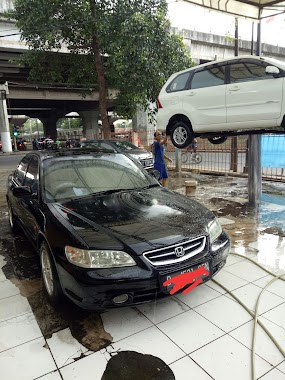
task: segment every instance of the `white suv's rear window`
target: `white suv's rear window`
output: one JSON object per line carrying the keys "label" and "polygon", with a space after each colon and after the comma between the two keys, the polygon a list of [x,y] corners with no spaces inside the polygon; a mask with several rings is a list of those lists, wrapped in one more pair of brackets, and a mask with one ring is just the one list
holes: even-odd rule
{"label": "white suv's rear window", "polygon": [[189,78],[190,72],[185,72],[187,73],[183,73],[176,76],[173,80],[168,86],[166,91],[169,92],[181,91],[185,89]]}

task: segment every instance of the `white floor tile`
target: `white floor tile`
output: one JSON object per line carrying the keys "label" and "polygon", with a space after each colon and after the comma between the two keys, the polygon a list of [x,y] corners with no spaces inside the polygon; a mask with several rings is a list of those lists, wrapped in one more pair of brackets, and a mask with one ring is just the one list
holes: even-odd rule
{"label": "white floor tile", "polygon": [[278,370],[278,369],[274,369],[261,378],[261,380],[285,380],[285,374]]}
{"label": "white floor tile", "polygon": [[11,297],[0,300],[0,322],[5,320],[19,316],[32,311],[29,304],[26,298],[21,296],[22,295],[16,295]]}
{"label": "white floor tile", "polygon": [[39,378],[38,380],[61,380],[61,377],[58,371],[53,371],[55,372],[52,372],[44,376]]}
{"label": "white floor tile", "polygon": [[71,363],[83,353],[86,354],[88,351],[88,349],[81,345],[72,335],[69,328],[65,329],[53,334],[51,338],[46,340],[51,351],[55,361],[58,367],[61,368],[61,367]]}
{"label": "white floor tile", "polygon": [[240,257],[229,254],[228,259],[227,257],[226,263],[224,267],[225,269],[228,266],[235,264],[246,259],[241,258]]}
{"label": "white floor tile", "polygon": [[230,273],[225,270],[221,270],[214,278],[217,282],[222,284],[225,287],[231,291],[239,288],[247,284],[249,282],[236,276]]}
{"label": "white floor tile", "polygon": [[183,358],[170,365],[175,377],[175,380],[189,380],[190,378],[190,373],[192,379],[203,380],[211,380],[212,378],[195,363],[192,359],[187,356]]}
{"label": "white floor tile", "polygon": [[[245,304],[250,310],[255,311],[255,308],[258,297],[262,290],[261,288],[253,284],[249,284],[233,291],[233,294]],[[267,292],[269,291],[264,291],[261,297],[259,302],[258,315],[262,314],[267,311],[281,304],[285,301],[284,299],[274,294]]]}
{"label": "white floor tile", "polygon": [[190,307],[193,308],[206,302],[213,299],[221,296],[221,294],[215,290],[210,287],[204,284],[201,285],[195,288],[187,294],[180,294],[176,297]]}
{"label": "white floor tile", "polygon": [[268,274],[260,268],[254,264],[246,260],[242,261],[227,267],[224,270],[237,276],[249,282],[252,282],[257,280],[260,278],[264,277]]}
{"label": "white floor tile", "polygon": [[[133,335],[118,342],[112,345],[112,349],[108,348],[106,350],[110,352],[114,351],[115,352],[119,350],[122,351],[133,351],[144,354],[152,355],[157,357],[164,361],[167,364],[177,360],[185,356],[185,353],[178,347],[166,336],[156,327],[154,325],[153,327]],[[164,322],[167,323],[168,321]]]}
{"label": "white floor tile", "polygon": [[231,224],[235,224],[235,221],[229,218],[221,217],[219,217],[218,220],[222,226],[231,225]]}
{"label": "white floor tile", "polygon": [[135,308],[120,308],[122,309],[111,310],[101,314],[102,319],[105,331],[109,333],[113,338],[113,342],[115,342],[138,332],[147,328],[153,325],[146,317]]}
{"label": "white floor tile", "polygon": [[257,250],[258,254],[255,260],[260,264],[264,266],[273,271],[280,270],[285,270],[284,251],[285,244],[285,240],[276,235],[268,234],[261,234],[256,242],[249,243],[249,246]]}
{"label": "white floor tile", "polygon": [[155,324],[159,323],[184,312],[190,308],[181,302],[175,297],[171,297],[160,301],[141,305],[137,307],[143,314]]}
{"label": "white floor tile", "polygon": [[[284,360],[283,356],[272,341],[264,330],[257,324],[255,346],[255,352],[264,359],[274,366],[280,363]],[[252,340],[253,328],[254,324],[252,320],[244,325],[237,329],[233,331],[228,334],[236,339],[241,343],[250,349],[252,348]],[[260,320],[270,332],[283,349],[285,352],[285,330],[281,328],[275,324],[268,321],[264,318],[260,317]]]}
{"label": "white floor tile", "polygon": [[0,271],[0,280],[1,282],[7,280],[7,279],[2,270],[1,268]]}
{"label": "white floor tile", "polygon": [[159,329],[162,331],[185,352],[188,354],[189,353],[216,339],[225,333],[204,318],[198,314],[193,310],[189,310],[188,312],[184,313],[159,324],[158,325]]}
{"label": "white floor tile", "polygon": [[[258,250],[254,248],[247,246],[234,246],[236,247],[231,247],[230,254],[232,254],[236,257],[239,258],[242,256],[244,257],[245,258],[249,257],[250,258],[256,257]],[[233,254],[236,254],[241,255],[241,256],[236,256]]]}
{"label": "white floor tile", "polygon": [[285,374],[285,359],[277,368],[282,372]]}
{"label": "white floor tile", "polygon": [[27,314],[1,322],[0,323],[0,352],[30,341],[34,339],[42,337],[42,334],[33,314],[28,312]]}
{"label": "white floor tile", "polygon": [[285,303],[282,304],[267,312],[263,314],[263,317],[275,323],[281,327],[285,329]]}
{"label": "white floor tile", "polygon": [[106,350],[102,350],[66,366],[60,369],[60,371],[64,380],[101,380],[109,359],[111,357],[107,354],[102,353]]}
{"label": "white floor tile", "polygon": [[[275,294],[283,298],[285,298],[285,281],[278,279],[269,286],[266,290],[271,293]],[[264,288],[274,277],[270,275],[267,276],[258,280],[254,282],[254,284],[262,288]]]}
{"label": "white floor tile", "polygon": [[5,256],[0,255],[0,269],[4,267],[2,266],[5,266],[7,262],[6,261],[4,257]]}
{"label": "white floor tile", "polygon": [[[204,369],[211,376],[216,380],[251,380],[251,351],[245,347],[230,336],[226,335],[203,347],[190,355],[190,357]],[[272,368],[267,362],[257,356],[256,359],[256,373],[258,377],[262,376]]]}
{"label": "white floor tile", "polygon": [[44,347],[46,343],[44,339],[40,338],[0,353],[0,358],[1,378],[9,380],[31,380],[46,374],[57,369],[51,355],[49,349]]}
{"label": "white floor tile", "polygon": [[0,299],[2,299],[19,294],[20,292],[18,288],[10,281],[9,280],[5,280],[0,282]]}
{"label": "white floor tile", "polygon": [[208,286],[213,289],[217,291],[221,294],[226,294],[227,292],[222,288],[215,283],[211,280],[210,281],[206,281],[208,282],[204,285]]}
{"label": "white floor tile", "polygon": [[198,307],[194,309],[200,314],[220,328],[226,332],[228,332],[238,327],[251,320],[252,318],[238,303],[232,300],[226,296],[222,296]]}

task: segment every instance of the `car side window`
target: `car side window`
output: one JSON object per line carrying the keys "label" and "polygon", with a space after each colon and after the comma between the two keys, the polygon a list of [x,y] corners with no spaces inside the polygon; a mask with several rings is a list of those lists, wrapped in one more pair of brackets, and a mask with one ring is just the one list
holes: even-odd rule
{"label": "car side window", "polygon": [[39,167],[38,158],[34,156],[30,161],[26,174],[24,182],[24,186],[29,186],[32,190],[33,193],[38,193],[39,183]]}
{"label": "car side window", "polygon": [[192,80],[191,85],[191,89],[197,89],[201,88],[217,86],[222,85],[225,83],[225,66],[216,66],[218,67],[207,68],[201,71],[196,72],[193,77]]}
{"label": "car side window", "polygon": [[235,63],[230,65],[230,83],[238,83],[258,80],[271,79],[273,78],[273,74],[268,74],[265,72],[266,66],[269,64],[263,65],[259,65],[255,63],[251,62],[241,62],[239,63]]}
{"label": "car side window", "polygon": [[109,144],[102,142],[100,144],[101,149],[102,148],[108,150],[111,152],[115,152],[115,149]]}
{"label": "car side window", "polygon": [[21,184],[19,185],[23,185],[29,161],[30,161],[30,157],[24,157],[20,163],[19,164],[15,172],[15,179]]}
{"label": "car side window", "polygon": [[187,73],[184,73],[177,75],[167,87],[166,90],[166,92],[170,93],[172,92],[181,91],[186,89],[187,84],[190,74],[190,72],[185,72]]}

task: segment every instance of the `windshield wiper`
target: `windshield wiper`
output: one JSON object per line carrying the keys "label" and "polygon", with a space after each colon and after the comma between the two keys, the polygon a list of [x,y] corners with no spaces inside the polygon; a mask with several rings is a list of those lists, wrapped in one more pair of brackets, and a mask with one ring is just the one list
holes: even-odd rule
{"label": "windshield wiper", "polygon": [[147,189],[155,187],[160,187],[160,185],[158,184],[150,184],[146,186],[141,188],[137,188],[137,190]]}
{"label": "windshield wiper", "polygon": [[148,189],[154,187],[158,187],[161,185],[157,184],[151,184],[144,187],[133,188],[125,189],[113,189],[97,192],[80,196],[71,198],[69,198],[69,200],[74,201],[89,198],[87,197],[92,197],[96,196],[113,194],[115,193],[126,192],[142,190]]}

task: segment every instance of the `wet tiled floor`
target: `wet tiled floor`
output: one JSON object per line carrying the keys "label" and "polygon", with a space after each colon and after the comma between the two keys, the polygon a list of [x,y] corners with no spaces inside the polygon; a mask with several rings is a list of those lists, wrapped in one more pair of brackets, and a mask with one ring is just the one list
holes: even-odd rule
{"label": "wet tiled floor", "polygon": [[[0,378],[6,380],[32,380],[40,378],[44,380],[84,380],[119,379],[115,370],[112,377],[103,375],[109,361],[124,351],[142,354],[141,358],[152,356],[161,359],[175,376],[157,377],[162,370],[159,366],[152,378],[129,374],[129,379],[200,380],[251,380],[251,354],[253,318],[232,296],[212,280],[196,288],[186,295],[181,294],[164,300],[132,308],[124,308],[100,313],[103,329],[111,341],[105,347],[95,352],[84,346],[85,342],[77,338],[69,324],[63,324],[46,334],[42,326],[48,318],[49,308],[41,316],[42,320],[39,327],[39,315],[35,311],[35,305],[41,298],[33,302],[26,295],[38,294],[27,288],[27,282],[36,281],[39,289],[40,279],[36,276],[31,281],[21,278],[18,282],[8,273],[6,257],[16,246],[5,246],[5,240],[10,233],[2,228],[1,237],[4,243],[0,249],[0,311]],[[207,182],[201,175],[198,179],[199,184],[195,198],[205,204],[215,212],[232,239],[232,249],[226,265],[214,279],[227,288],[253,311],[259,294],[273,276],[246,259],[248,257],[274,273],[285,274],[285,227],[282,231],[282,205],[280,205],[278,224],[269,218],[273,207],[265,207],[266,218],[258,216],[246,208],[246,182],[238,179],[224,179],[224,186],[217,186],[221,179],[212,178]],[[259,309],[260,319],[285,351],[285,281],[277,280],[263,293]],[[256,376],[265,380],[285,380],[285,359],[261,327],[257,325],[256,346]],[[21,251],[18,259],[30,260],[27,247]],[[1,228],[9,224],[3,205]],[[86,337],[92,333],[92,325],[86,328]],[[17,268],[16,257],[11,266]],[[234,256],[234,252],[243,256]],[[180,187],[179,192],[185,191]]]}

